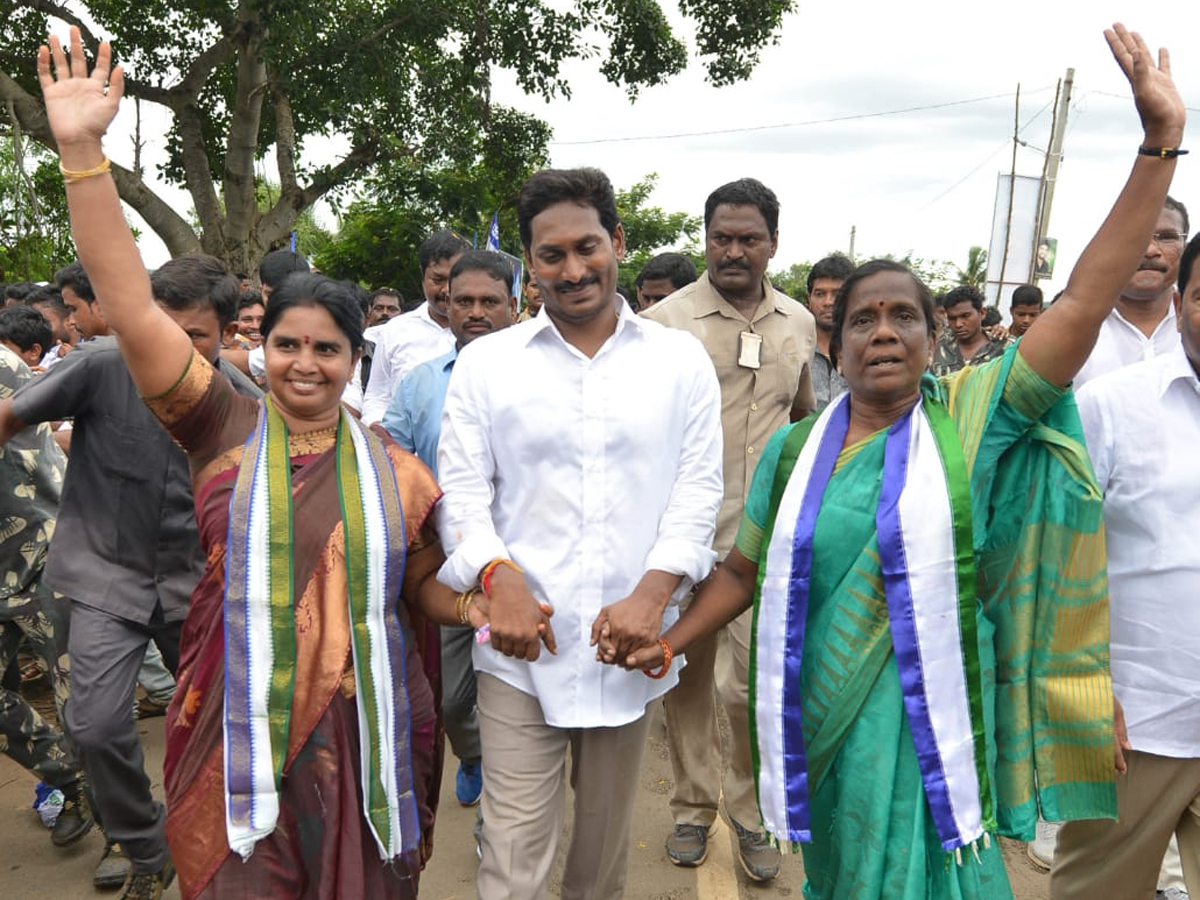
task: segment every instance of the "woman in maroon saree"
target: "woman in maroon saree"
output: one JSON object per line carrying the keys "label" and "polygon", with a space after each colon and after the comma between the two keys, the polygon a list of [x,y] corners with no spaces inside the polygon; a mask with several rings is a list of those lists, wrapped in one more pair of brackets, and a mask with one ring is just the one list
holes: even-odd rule
{"label": "woman in maroon saree", "polygon": [[[191,346],[188,336],[156,305],[100,145],[122,95],[123,75],[103,43],[90,76],[77,28],[72,28],[70,63],[56,39],[39,51],[38,70],[50,123],[58,144],[77,251],[139,391],[191,459],[198,523],[208,562],[185,623],[176,697],[167,717],[167,837],[184,898],[416,898],[418,874],[428,856],[441,766],[436,694],[436,640],[429,660],[419,654],[426,623],[460,621],[455,594],[434,579],[443,555],[428,517],[441,492],[422,463],[343,413],[339,400],[362,348],[361,315],[349,291],[320,276],[297,276],[274,294],[262,327],[270,398],[261,404],[241,398]],[[486,609],[467,601],[462,608],[476,628],[486,622]],[[175,872],[170,863],[151,879],[157,897]]]}

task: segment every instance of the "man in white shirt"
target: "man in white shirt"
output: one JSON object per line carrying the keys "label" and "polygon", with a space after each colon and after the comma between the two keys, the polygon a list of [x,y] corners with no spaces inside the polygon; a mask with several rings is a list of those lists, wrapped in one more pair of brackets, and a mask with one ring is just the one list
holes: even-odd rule
{"label": "man in white shirt", "polygon": [[[457,591],[468,591],[481,582],[486,596],[479,601],[490,616],[490,642],[474,647],[484,771],[482,860],[476,882],[481,900],[541,900],[546,892],[561,826],[568,748],[573,762],[574,830],[562,882],[562,898],[606,900],[623,896],[633,802],[648,725],[644,707],[676,684],[678,665],[647,675],[604,665],[597,658],[596,641],[623,653],[653,641],[678,617],[678,600],[712,569],[715,520],[722,497],[720,395],[715,371],[702,345],[691,335],[639,318],[615,292],[617,267],[625,248],[611,184],[597,169],[538,172],[524,184],[516,203],[526,261],[543,299],[543,314],[463,348],[447,393],[438,453],[443,498],[437,524],[448,558],[438,577]],[[538,385],[535,404],[511,384]]]}
{"label": "man in white shirt", "polygon": [[1115,698],[1118,821],[1069,822],[1061,829],[1050,883],[1053,900],[1101,896],[1150,897],[1154,889],[1162,857],[1172,834],[1177,838],[1189,892],[1200,891],[1200,603],[1200,544],[1191,538],[1200,527],[1200,470],[1195,463],[1200,431],[1200,273],[1192,270],[1200,249],[1200,237],[1188,245],[1179,264],[1179,291],[1173,303],[1182,340],[1172,351],[1096,379],[1078,393],[1079,409],[1098,482],[1104,492],[1111,613],[1111,664]]}
{"label": "man in white shirt", "polygon": [[448,353],[455,346],[455,338],[449,327],[447,304],[450,271],[460,256],[471,247],[470,243],[452,231],[442,230],[428,237],[417,250],[425,301],[416,309],[365,330],[364,338],[374,343],[370,376],[363,388],[362,419],[367,425],[382,421],[395,389],[406,375],[422,363]]}
{"label": "man in white shirt", "polygon": [[1168,196],[1138,270],[1122,292],[1101,331],[1093,352],[1072,383],[1076,390],[1096,377],[1123,367],[1173,350],[1179,342],[1172,303],[1179,263],[1189,229],[1188,213],[1183,204]]}

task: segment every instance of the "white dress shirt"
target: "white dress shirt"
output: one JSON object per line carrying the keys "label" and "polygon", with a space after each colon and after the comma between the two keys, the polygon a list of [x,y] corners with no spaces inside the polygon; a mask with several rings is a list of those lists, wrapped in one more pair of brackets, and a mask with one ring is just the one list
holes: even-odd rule
{"label": "white dress shirt", "polygon": [[1130,323],[1115,307],[1103,323],[1096,344],[1084,365],[1073,381],[1073,387],[1077,390],[1091,380],[1137,362],[1148,360],[1169,352],[1180,345],[1173,303],[1152,335],[1148,337],[1135,325]]}
{"label": "white dress shirt", "polygon": [[541,316],[469,343],[458,357],[446,397],[438,454],[440,482],[446,494],[438,507],[438,527],[447,558],[438,579],[460,592],[476,584],[478,572],[493,558],[511,558],[523,567],[532,595],[555,608],[551,622],[559,645],[556,657],[544,652],[532,663],[503,656],[488,644],[474,647],[474,666],[539,699],[547,724],[562,728],[616,726],[639,719],[648,703],[678,681],[676,665],[661,681],[598,662],[589,643],[591,625],[602,607],[627,597],[646,571],[655,569],[684,576],[664,616],[664,630],[678,618],[678,600],[711,570],[716,516],[722,497],[721,395],[712,362],[700,342],[687,333],[636,317],[622,300],[616,331],[591,360],[565,341],[549,316]]}
{"label": "white dress shirt", "polygon": [[1111,617],[1111,665],[1115,692],[1123,708],[1131,744],[1135,750],[1176,758],[1200,758],[1200,540],[1200,467],[1196,463],[1200,441],[1200,382],[1180,343],[1172,352],[1096,379],[1078,393],[1078,405],[1098,481],[1104,493]]}
{"label": "white dress shirt", "polygon": [[448,353],[455,345],[455,337],[449,328],[442,327],[430,316],[428,300],[416,308],[383,324],[370,327],[364,333],[365,339],[374,341],[375,347],[369,379],[363,392],[362,421],[369,425],[381,421],[391,399],[394,389],[409,372],[421,363]]}

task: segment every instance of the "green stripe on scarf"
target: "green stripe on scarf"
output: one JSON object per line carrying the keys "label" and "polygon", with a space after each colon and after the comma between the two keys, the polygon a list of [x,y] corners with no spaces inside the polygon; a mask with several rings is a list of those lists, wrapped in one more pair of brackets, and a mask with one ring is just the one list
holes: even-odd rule
{"label": "green stripe on scarf", "polygon": [[270,625],[274,663],[268,697],[268,716],[271,739],[273,769],[277,791],[281,782],[287,751],[295,676],[296,644],[294,607],[292,498],[287,425],[268,397],[266,403],[267,426],[266,430],[270,528],[269,533]]}

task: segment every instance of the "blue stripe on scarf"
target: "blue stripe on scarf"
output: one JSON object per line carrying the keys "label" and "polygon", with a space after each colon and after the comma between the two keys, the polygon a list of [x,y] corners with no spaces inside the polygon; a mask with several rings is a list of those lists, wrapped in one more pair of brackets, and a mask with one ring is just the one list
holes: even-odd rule
{"label": "blue stripe on scarf", "polygon": [[[849,403],[841,403],[833,413],[821,439],[801,507],[793,540],[791,574],[789,580],[786,630],[788,647],[803,649],[807,619],[815,528],[824,493],[834,471],[849,425]],[[789,840],[811,841],[811,819],[808,801],[808,771],[804,739],[800,680],[802,652],[787,653],[784,662],[783,729]]]}

